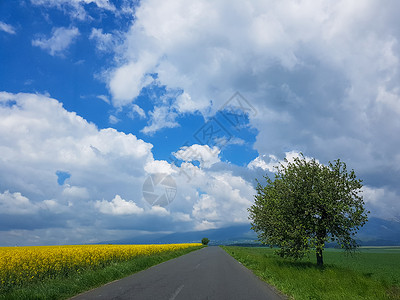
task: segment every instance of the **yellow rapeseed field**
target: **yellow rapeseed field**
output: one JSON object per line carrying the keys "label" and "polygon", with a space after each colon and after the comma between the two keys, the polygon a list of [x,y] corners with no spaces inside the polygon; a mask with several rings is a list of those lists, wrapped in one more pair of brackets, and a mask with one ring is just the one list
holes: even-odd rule
{"label": "yellow rapeseed field", "polygon": [[161,253],[167,251],[173,251],[195,246],[199,246],[202,244],[192,243],[190,244],[166,244],[144,245],[79,245],[57,246],[17,247],[0,247],[0,289],[7,288],[47,278],[51,278],[60,275],[66,275],[75,272],[80,272],[86,269],[101,267],[114,262],[126,261],[139,256],[144,256]]}

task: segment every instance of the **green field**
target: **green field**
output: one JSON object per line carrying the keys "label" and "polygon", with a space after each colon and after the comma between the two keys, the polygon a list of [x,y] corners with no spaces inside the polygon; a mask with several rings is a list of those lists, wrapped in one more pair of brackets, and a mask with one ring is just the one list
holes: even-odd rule
{"label": "green field", "polygon": [[273,254],[274,249],[266,248],[235,247],[231,246],[222,248],[261,278],[294,299],[400,299],[400,247],[372,247],[360,248],[359,252],[352,256],[346,255],[343,251],[334,249],[325,249],[324,254],[324,268],[317,268],[316,261],[314,254],[300,261],[293,261],[280,258]]}

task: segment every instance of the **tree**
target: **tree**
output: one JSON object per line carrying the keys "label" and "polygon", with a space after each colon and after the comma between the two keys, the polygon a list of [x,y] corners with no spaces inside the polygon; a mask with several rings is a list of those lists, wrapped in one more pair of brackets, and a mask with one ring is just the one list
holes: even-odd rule
{"label": "tree", "polygon": [[206,238],[203,238],[201,242],[202,242],[203,245],[207,245],[209,243],[209,239],[205,237]]}
{"label": "tree", "polygon": [[284,164],[277,165],[274,181],[265,175],[266,185],[262,186],[258,181],[255,203],[249,209],[249,218],[252,222],[252,229],[256,231],[261,242],[272,247],[276,246],[280,248],[276,252],[279,256],[297,259],[301,258],[312,249],[316,250],[317,265],[323,266],[323,250],[327,241],[335,242],[348,251],[354,251],[358,246],[354,238],[355,234],[368,220],[361,192],[362,180],[356,178],[354,170],[347,171],[346,164],[338,159],[326,166],[321,164],[314,159],[306,159],[303,154],[292,162],[285,160]]}

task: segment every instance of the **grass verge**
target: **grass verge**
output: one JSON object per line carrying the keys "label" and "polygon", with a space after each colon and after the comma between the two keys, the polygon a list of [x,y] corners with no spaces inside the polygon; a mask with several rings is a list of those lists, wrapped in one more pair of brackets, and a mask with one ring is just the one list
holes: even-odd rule
{"label": "grass verge", "polygon": [[319,269],[314,262],[314,257],[306,258],[300,261],[292,261],[283,259],[273,254],[273,250],[268,248],[223,247],[224,250],[251,270],[262,279],[275,287],[293,299],[379,299],[400,299],[400,251],[396,251],[380,253],[364,249],[354,256],[349,256],[333,249],[325,249],[324,254],[325,266]]}
{"label": "grass verge", "polygon": [[66,299],[83,292],[100,286],[112,281],[125,277],[148,268],[152,266],[202,248],[204,246],[197,246],[180,250],[163,252],[164,253],[145,256],[139,256],[131,260],[123,262],[113,263],[105,267],[92,270],[90,269],[77,274],[66,276],[60,276],[51,279],[47,279],[37,283],[31,284],[27,284],[23,286],[14,288],[6,292],[0,294],[0,300],[25,299]]}

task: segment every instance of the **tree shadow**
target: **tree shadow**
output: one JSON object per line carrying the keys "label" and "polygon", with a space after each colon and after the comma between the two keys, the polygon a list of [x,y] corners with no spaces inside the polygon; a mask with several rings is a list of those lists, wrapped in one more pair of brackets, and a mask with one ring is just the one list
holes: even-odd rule
{"label": "tree shadow", "polygon": [[369,278],[371,278],[373,274],[372,272],[366,272],[368,273],[364,272],[362,273],[364,277]]}
{"label": "tree shadow", "polygon": [[302,270],[307,269],[323,270],[325,269],[330,265],[326,265],[320,266],[315,263],[302,261],[290,260],[285,260],[281,259],[283,260],[277,260],[276,263],[279,267],[284,267],[302,269]]}

